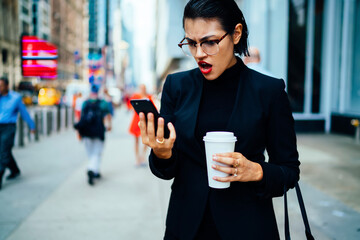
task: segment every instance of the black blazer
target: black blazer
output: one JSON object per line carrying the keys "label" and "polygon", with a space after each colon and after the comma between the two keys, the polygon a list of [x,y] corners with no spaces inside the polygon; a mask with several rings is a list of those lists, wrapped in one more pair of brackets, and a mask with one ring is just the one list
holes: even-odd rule
{"label": "black blazer", "polygon": [[[246,183],[234,182],[228,189],[210,189],[208,185],[205,154],[195,136],[195,129],[202,90],[202,74],[198,68],[189,71],[173,74],[168,76],[164,85],[161,102],[161,113],[166,122],[171,121],[175,127],[177,135],[171,159],[159,159],[151,152],[149,159],[150,167],[153,174],[160,178],[169,180],[174,178],[166,222],[167,231],[173,235],[174,239],[189,240],[194,238],[202,219],[206,204],[208,200],[214,220],[221,238],[230,240],[239,239],[279,239],[278,231],[271,198],[283,195],[285,187],[292,188],[299,179],[299,165],[293,119],[283,80],[269,77],[248,68],[238,59],[240,71],[238,79],[240,81],[234,106],[226,131],[233,131],[237,139],[235,151],[243,154],[247,159],[259,163],[263,169],[263,180],[259,182],[250,182]],[[265,162],[264,152],[265,148],[269,155],[269,161]]]}

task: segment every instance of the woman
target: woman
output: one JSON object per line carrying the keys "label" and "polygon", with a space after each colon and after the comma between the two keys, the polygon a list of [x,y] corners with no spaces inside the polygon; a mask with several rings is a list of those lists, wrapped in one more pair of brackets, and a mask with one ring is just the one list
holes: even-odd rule
{"label": "woman", "polygon": [[[248,32],[246,23],[241,11],[233,0],[191,0],[186,4],[183,20],[185,38],[178,44],[188,54],[192,55],[199,67],[189,71],[169,75],[165,81],[161,102],[161,114],[163,118],[158,118],[158,131],[154,132],[154,120],[152,114],[148,114],[148,121],[146,125],[144,113],[140,113],[140,125],[142,141],[152,149],[149,159],[151,171],[158,177],[164,179],[174,179],[167,217],[165,239],[253,239],[279,239],[279,236],[271,198],[283,195],[285,189],[293,187],[299,178],[299,165],[293,119],[283,80],[268,77],[246,67],[235,54],[247,55],[247,42]],[[237,138],[235,152],[213,155],[215,161],[229,165],[230,167],[212,166],[218,170],[231,175],[225,178],[215,177],[216,181],[232,183],[228,189],[213,189],[208,186],[204,144],[202,139],[208,131],[232,131]],[[165,122],[170,131],[170,138],[164,138],[164,130]],[[269,162],[265,162],[264,152],[266,148],[269,155]]]}
{"label": "woman", "polygon": [[[140,153],[140,143],[139,139],[140,135],[139,121],[139,117],[137,113],[134,111],[133,117],[131,123],[130,122],[129,133],[132,134],[135,138],[135,149],[136,165],[134,166],[139,167],[146,166],[145,161],[145,155],[147,150],[147,146],[145,145],[144,145],[142,150]],[[134,94],[129,100],[128,103],[128,108],[132,108],[130,102],[130,100],[135,99],[140,99],[147,98],[151,100],[152,102],[152,96],[147,93],[146,86],[142,83],[139,87],[139,92]]]}

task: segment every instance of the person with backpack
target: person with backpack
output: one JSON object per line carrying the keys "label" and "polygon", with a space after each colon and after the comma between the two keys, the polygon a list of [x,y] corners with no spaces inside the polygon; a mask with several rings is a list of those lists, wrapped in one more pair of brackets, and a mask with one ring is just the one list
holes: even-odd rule
{"label": "person with backpack", "polygon": [[76,123],[74,127],[78,131],[81,138],[85,145],[86,150],[89,161],[87,172],[89,185],[94,185],[94,180],[101,177],[100,172],[100,168],[101,156],[103,151],[105,138],[105,131],[111,131],[111,111],[107,102],[98,98],[99,86],[95,85],[91,85],[91,92],[89,97],[83,104],[82,108],[80,121]]}

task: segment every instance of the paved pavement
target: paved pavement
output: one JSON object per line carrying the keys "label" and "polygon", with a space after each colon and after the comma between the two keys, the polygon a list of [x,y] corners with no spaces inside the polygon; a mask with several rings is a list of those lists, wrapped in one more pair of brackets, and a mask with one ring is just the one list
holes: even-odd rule
{"label": "paved pavement", "polygon": [[[104,153],[102,169],[103,178],[93,188],[86,183],[86,159],[84,147],[76,138],[72,129],[44,139],[37,143],[32,143],[24,148],[15,149],[14,154],[22,170],[22,177],[13,181],[5,181],[0,192],[0,240],[56,240],[71,239],[142,240],[162,239],[171,182],[158,179],[151,174],[148,168],[135,168],[135,160],[133,152],[133,139],[126,133],[131,115],[124,110],[119,110],[115,119],[113,131],[109,134]],[[321,134],[317,135],[298,135],[299,150],[301,158],[301,185],[311,226],[316,239],[360,239],[360,180],[360,145],[355,145],[350,137]],[[294,190],[289,193],[289,205],[292,239],[304,239],[303,226]],[[276,198],[274,203],[281,235],[283,240],[283,198]]]}

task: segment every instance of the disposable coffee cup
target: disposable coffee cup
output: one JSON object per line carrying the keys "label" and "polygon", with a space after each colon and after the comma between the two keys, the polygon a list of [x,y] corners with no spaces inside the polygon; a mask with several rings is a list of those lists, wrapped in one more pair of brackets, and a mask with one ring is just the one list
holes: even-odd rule
{"label": "disposable coffee cup", "polygon": [[218,162],[213,162],[213,155],[219,153],[234,152],[235,147],[235,143],[237,139],[232,132],[215,131],[213,132],[207,132],[203,139],[205,143],[206,161],[207,165],[208,181],[210,187],[220,189],[228,188],[230,186],[230,182],[225,182],[227,183],[217,181],[213,179],[214,176],[221,177],[225,177],[229,176],[229,174],[213,169],[212,166],[214,164],[224,166],[228,166]]}

